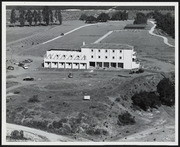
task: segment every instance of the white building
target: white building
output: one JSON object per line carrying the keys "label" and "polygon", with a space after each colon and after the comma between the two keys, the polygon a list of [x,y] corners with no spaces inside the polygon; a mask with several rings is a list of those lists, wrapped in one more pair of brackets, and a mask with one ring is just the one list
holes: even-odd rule
{"label": "white building", "polygon": [[134,50],[133,46],[128,45],[124,44],[104,43],[92,43],[94,44],[83,45],[80,50],[76,50],[58,49],[51,49],[47,51],[45,56],[44,57],[44,67],[47,68],[60,68],[79,69],[100,68],[107,68],[132,69],[139,68],[141,64],[136,61],[136,53]]}

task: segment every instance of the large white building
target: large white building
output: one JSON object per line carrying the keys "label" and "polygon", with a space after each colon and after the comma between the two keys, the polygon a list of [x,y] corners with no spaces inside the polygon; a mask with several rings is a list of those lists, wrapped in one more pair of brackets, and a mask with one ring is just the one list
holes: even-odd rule
{"label": "large white building", "polygon": [[132,69],[139,68],[141,64],[136,61],[136,53],[134,50],[133,46],[128,45],[124,44],[104,43],[94,43],[92,44],[83,45],[80,50],[76,50],[58,49],[51,49],[47,51],[45,56],[44,57],[44,67],[47,68],[59,68],[78,69],[101,68],[105,68]]}

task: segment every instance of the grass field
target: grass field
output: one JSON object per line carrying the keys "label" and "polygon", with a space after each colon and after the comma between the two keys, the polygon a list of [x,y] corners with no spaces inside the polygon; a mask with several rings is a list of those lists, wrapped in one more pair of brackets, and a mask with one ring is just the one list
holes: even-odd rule
{"label": "grass field", "polygon": [[[49,48],[60,48],[79,49],[83,41],[87,43],[92,43],[111,30],[120,30],[127,24],[133,21],[129,21],[109,22],[100,24],[100,23],[80,29],[63,37],[43,45],[41,43],[59,36],[61,32],[65,33],[85,23],[78,21],[70,21],[65,24],[44,30],[43,29],[36,32],[37,28],[33,27],[26,31],[22,28],[12,28],[7,34],[7,39],[15,41],[16,40],[10,39],[13,35],[22,40],[7,45],[10,49],[7,52],[7,60],[11,58],[17,62],[30,58],[34,61],[29,65],[29,69],[25,70],[15,65],[8,61],[7,64],[15,66],[15,70],[11,71],[7,71],[7,98],[7,122],[28,126],[71,137],[84,138],[95,141],[117,141],[134,134],[144,132],[141,141],[163,141],[163,138],[157,136],[163,136],[163,129],[169,135],[165,141],[174,141],[174,129],[169,129],[165,126],[174,126],[174,107],[170,108],[162,106],[157,110],[155,109],[151,112],[137,111],[132,107],[131,95],[142,90],[148,91],[152,91],[156,90],[156,86],[163,77],[160,72],[164,72],[167,77],[170,71],[174,71],[174,65],[166,62],[169,60],[174,60],[174,48],[167,47],[160,38],[148,35],[148,30],[138,31],[115,31],[101,42],[121,43],[129,44],[134,46],[137,52],[137,56],[141,59],[143,64],[150,69],[141,74],[136,74],[130,75],[128,70],[95,70],[92,72],[89,70],[74,70],[52,69],[45,69],[40,65],[43,61],[43,56]],[[119,126],[117,123],[118,115],[125,112],[126,110],[135,117],[136,123],[132,125]],[[33,77],[35,81],[22,81],[27,76]],[[91,95],[91,101],[83,100],[84,95]],[[159,128],[155,137],[150,137],[155,129]],[[29,102],[29,98],[39,99],[36,103]],[[73,78],[67,76],[71,71]],[[23,29],[20,35],[15,33]],[[27,40],[22,38],[30,36]],[[163,124],[165,127],[161,128]]]}

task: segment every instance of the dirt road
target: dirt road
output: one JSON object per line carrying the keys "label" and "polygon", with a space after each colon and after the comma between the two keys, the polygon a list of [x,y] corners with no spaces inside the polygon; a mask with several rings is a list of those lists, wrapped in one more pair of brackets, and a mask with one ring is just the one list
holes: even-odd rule
{"label": "dirt road", "polygon": [[155,28],[156,28],[156,25],[154,21],[148,21],[150,22],[154,25],[149,31],[150,34],[155,36],[163,38],[165,44],[171,47],[176,47],[168,43],[168,39],[166,37],[159,35],[153,33]]}

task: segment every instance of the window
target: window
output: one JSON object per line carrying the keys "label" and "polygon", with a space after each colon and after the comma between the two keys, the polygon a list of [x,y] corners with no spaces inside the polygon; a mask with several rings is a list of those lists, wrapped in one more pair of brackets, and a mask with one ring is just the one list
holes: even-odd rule
{"label": "window", "polygon": [[109,51],[105,50],[106,53]]}
{"label": "window", "polygon": [[93,52],[93,49],[91,49],[91,52]]}
{"label": "window", "polygon": [[120,53],[122,53],[122,50],[120,50]]}
{"label": "window", "polygon": [[116,50],[112,50],[113,54],[115,51]]}
{"label": "window", "polygon": [[65,57],[65,55],[62,56]]}
{"label": "window", "polygon": [[114,55],[112,58],[113,59],[115,59]]}
{"label": "window", "polygon": [[119,57],[119,59],[122,59],[122,57]]}
{"label": "window", "polygon": [[90,57],[93,58],[93,56]]}
{"label": "window", "polygon": [[105,56],[105,59],[107,59],[107,56]]}
{"label": "window", "polygon": [[100,56],[97,57],[100,58]]}
{"label": "window", "polygon": [[97,50],[100,52],[102,50]]}

